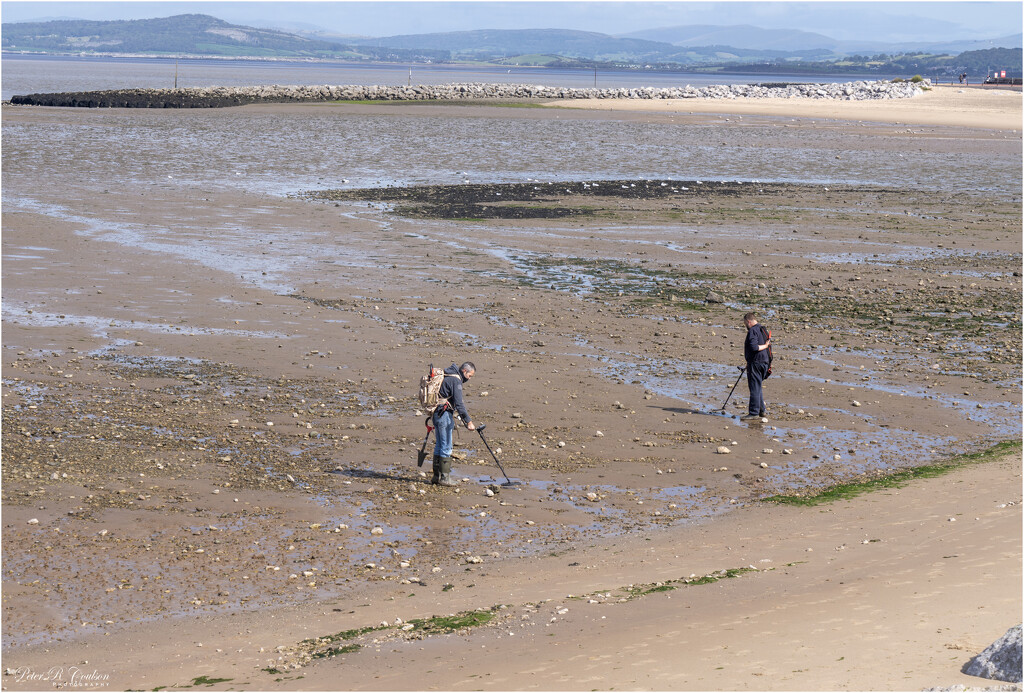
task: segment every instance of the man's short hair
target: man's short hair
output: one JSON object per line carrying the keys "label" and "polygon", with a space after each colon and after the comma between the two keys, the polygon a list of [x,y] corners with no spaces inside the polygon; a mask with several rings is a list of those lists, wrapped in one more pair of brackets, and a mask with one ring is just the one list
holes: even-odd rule
{"label": "man's short hair", "polygon": [[752,312],[747,312],[743,317],[744,321],[747,321],[756,320],[756,315]]}
{"label": "man's short hair", "polygon": [[462,372],[471,372],[475,373],[475,365],[471,362],[464,362],[459,369]]}

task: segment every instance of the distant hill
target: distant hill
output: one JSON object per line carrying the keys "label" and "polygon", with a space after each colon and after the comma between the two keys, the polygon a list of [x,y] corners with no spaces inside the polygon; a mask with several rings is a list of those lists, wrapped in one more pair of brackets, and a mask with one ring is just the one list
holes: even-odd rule
{"label": "distant hill", "polygon": [[1007,70],[1010,77],[1021,77],[1024,72],[1024,49],[1018,48],[1011,49],[1003,48],[996,48],[976,51],[967,51],[956,56],[955,61],[958,68],[962,67],[964,71],[974,76],[985,75],[991,70]]}
{"label": "distant hill", "polygon": [[255,27],[281,31],[297,35],[308,39],[321,40],[344,45],[349,45],[349,41],[353,39],[364,39],[373,38],[363,34],[347,33],[327,30],[310,22],[277,20],[260,20],[253,23]]}
{"label": "distant hill", "polygon": [[368,49],[356,50],[338,42],[313,39],[275,30],[233,25],[208,15],[188,14],[156,19],[111,21],[63,20],[43,22],[7,23],[2,24],[2,47],[4,51],[20,51],[69,54],[98,53],[106,54],[191,55],[245,57],[309,57],[378,60],[425,60],[447,59],[447,54]]}
{"label": "distant hill", "polygon": [[837,49],[841,42],[835,39],[820,34],[796,30],[765,29],[749,25],[685,25],[640,31],[619,35],[623,38],[632,38],[663,42],[678,46],[697,46],[724,45],[746,49],[765,49],[781,51],[799,51],[811,49]]}
{"label": "distant hill", "polygon": [[990,49],[1006,49],[1021,48],[1024,44],[1024,34],[1018,33],[996,38],[983,40],[973,40],[951,41],[933,43],[909,44],[902,50],[911,51],[918,51],[934,53],[943,53],[958,54],[967,51],[974,51]]}
{"label": "distant hill", "polygon": [[110,21],[64,20],[35,23],[4,23],[2,35],[3,50],[61,52],[176,53],[255,56],[296,55],[311,56],[337,54],[345,49],[339,44],[302,38],[285,32],[233,25],[210,16],[198,14],[189,14],[157,19]]}
{"label": "distant hill", "polygon": [[[985,62],[1015,71],[1020,62],[1021,33],[999,39],[895,46],[868,42],[839,41],[823,35],[793,30],[769,30],[749,25],[718,26],[704,25],[668,27],[616,37],[600,33],[558,29],[468,31],[368,38],[324,33],[308,22],[290,22],[269,28],[233,25],[208,15],[188,14],[164,18],[126,21],[64,20],[2,24],[2,49],[6,51],[58,54],[110,54],[286,58],[318,58],[358,61],[433,63],[473,60],[509,65],[678,70],[725,70],[775,74],[809,73],[942,75],[965,69],[975,75]],[[971,54],[959,60],[950,45],[960,46]],[[1018,53],[990,53],[1005,49],[997,44],[1004,41]]]}
{"label": "distant hill", "polygon": [[[682,65],[733,59],[756,61],[783,59],[826,59],[834,56],[828,49],[790,51],[754,48],[737,48],[731,45],[677,46],[661,41],[615,37],[600,33],[557,29],[534,29],[530,30],[485,30],[381,37],[370,39],[349,39],[350,43],[361,46],[390,46],[403,49],[438,50],[448,51],[454,59],[494,60],[504,63],[535,64],[536,56],[556,56],[560,65],[572,60],[598,63]],[[521,55],[523,60],[514,60]]]}
{"label": "distant hill", "polygon": [[812,50],[829,50],[838,56],[864,52],[892,54],[909,52],[952,53],[1001,47],[1006,48],[1021,47],[1024,37],[1021,33],[1013,34],[991,39],[932,42],[913,42],[896,44],[871,40],[838,40],[822,34],[797,30],[766,29],[749,25],[685,25],[639,31],[620,35],[621,38],[633,38],[663,42],[682,47],[700,47],[714,45],[725,45],[741,49],[798,52]]}
{"label": "distant hill", "polygon": [[443,50],[451,52],[453,56],[485,55],[497,57],[528,54],[556,54],[561,56],[597,60],[620,59],[659,59],[679,52],[677,48],[667,43],[640,39],[618,38],[601,33],[556,29],[504,30],[496,29],[410,35],[402,35],[352,40],[354,45]]}

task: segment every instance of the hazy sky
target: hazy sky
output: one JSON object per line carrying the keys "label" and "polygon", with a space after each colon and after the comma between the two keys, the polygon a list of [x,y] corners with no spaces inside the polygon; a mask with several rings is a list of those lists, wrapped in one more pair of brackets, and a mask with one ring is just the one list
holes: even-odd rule
{"label": "hazy sky", "polygon": [[235,24],[263,26],[274,21],[342,33],[375,36],[483,29],[563,28],[618,34],[639,30],[688,24],[746,24],[767,28],[792,28],[816,32],[838,39],[925,41],[989,38],[1021,32],[1023,2],[746,2],[632,2],[591,0],[583,3],[542,0],[523,2],[432,2],[416,0],[401,2],[254,2],[250,1],[208,2],[53,2],[39,0],[0,2],[0,17],[4,22],[59,18],[108,19],[141,19],[188,13],[208,14]]}

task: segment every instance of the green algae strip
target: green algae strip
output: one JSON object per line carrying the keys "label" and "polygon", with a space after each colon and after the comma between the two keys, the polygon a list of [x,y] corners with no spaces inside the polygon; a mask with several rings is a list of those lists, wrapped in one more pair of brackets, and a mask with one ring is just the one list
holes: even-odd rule
{"label": "green algae strip", "polygon": [[721,580],[735,578],[746,573],[757,572],[756,568],[747,567],[743,568],[733,568],[717,571],[700,577],[684,578],[662,582],[648,584],[632,585],[626,588],[627,598],[631,600],[649,594],[672,591],[681,587],[712,584]]}
{"label": "green algae strip", "polygon": [[333,647],[317,651],[311,655],[313,659],[329,658],[358,651],[362,647],[360,644],[353,643],[339,647]]}
{"label": "green algae strip", "polygon": [[761,501],[789,505],[810,507],[829,503],[839,500],[851,499],[862,494],[885,488],[898,488],[915,479],[937,477],[969,465],[987,462],[1009,455],[1021,456],[1022,440],[1007,440],[981,451],[957,456],[945,461],[897,471],[866,480],[839,484],[817,491],[804,494],[788,494],[766,497]]}
{"label": "green algae strip", "polygon": [[408,623],[414,626],[412,630],[430,633],[446,633],[484,625],[492,619],[495,611],[499,607],[494,607],[488,610],[462,612],[454,616],[442,617],[435,616],[429,619],[411,619]]}
{"label": "green algae strip", "polygon": [[[431,633],[445,633],[483,625],[492,620],[494,611],[499,607],[494,607],[487,610],[461,612],[452,616],[436,616],[425,619],[412,619],[407,623],[413,627],[409,630]],[[400,627],[396,624],[395,626],[371,626],[347,630],[301,641],[300,645],[317,647],[317,646],[355,639],[365,634],[377,631],[390,630]],[[346,651],[355,651],[359,646]]]}
{"label": "green algae strip", "polygon": [[[303,640],[299,644],[299,648],[306,651],[310,660],[323,659],[356,652],[362,648],[362,644],[354,643],[338,646],[334,644],[343,641],[350,641],[372,632],[401,629],[428,635],[462,631],[487,624],[502,606],[496,606],[489,609],[462,612],[448,616],[435,616],[423,619],[412,619],[405,624],[373,626],[346,630],[336,633]],[[268,673],[279,674],[283,671],[274,666],[262,669]]]}
{"label": "green algae strip", "polygon": [[366,633],[387,628],[384,626],[368,626],[368,627],[346,630],[337,633],[304,640],[299,643],[302,645],[316,645],[335,642],[343,640],[352,640]]}

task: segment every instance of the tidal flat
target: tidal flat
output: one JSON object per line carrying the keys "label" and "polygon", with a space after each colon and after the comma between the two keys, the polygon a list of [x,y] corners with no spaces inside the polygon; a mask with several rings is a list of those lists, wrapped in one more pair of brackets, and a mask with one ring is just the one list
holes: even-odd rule
{"label": "tidal flat", "polygon": [[[660,588],[705,575],[741,576],[728,585],[779,579],[803,570],[829,573],[820,550],[807,568],[722,552],[744,517],[763,523],[764,540],[797,510],[764,506],[762,499],[867,479],[1021,439],[1021,134],[943,126],[906,128],[770,117],[741,123],[717,116],[509,109],[485,106],[257,106],[201,114],[3,107],[3,636],[5,661],[37,667],[58,657],[86,657],[121,687],[150,688],[221,677],[232,688],[321,688],[360,656],[397,671],[388,656],[364,647],[317,656],[303,644],[328,634],[411,624],[416,638],[389,638],[394,658],[423,637],[418,631],[436,615],[495,614],[472,631],[489,644],[505,628],[540,634],[548,599],[587,595],[579,604],[613,604],[641,588],[650,600],[675,597]],[[473,420],[487,423],[487,441],[518,486],[509,488],[477,433],[461,430],[456,439],[458,490],[431,487],[415,456],[423,443],[425,414],[416,405],[417,380],[427,366],[474,360],[478,375],[465,386]],[[742,314],[755,310],[774,334],[775,373],[766,383],[767,424],[744,423],[745,383],[722,409],[742,363]],[[1020,501],[1012,482],[985,492],[1003,495],[998,522]],[[477,686],[471,667],[430,681]],[[349,680],[352,687],[374,687],[373,678]],[[130,658],[104,644],[122,642]]]}

